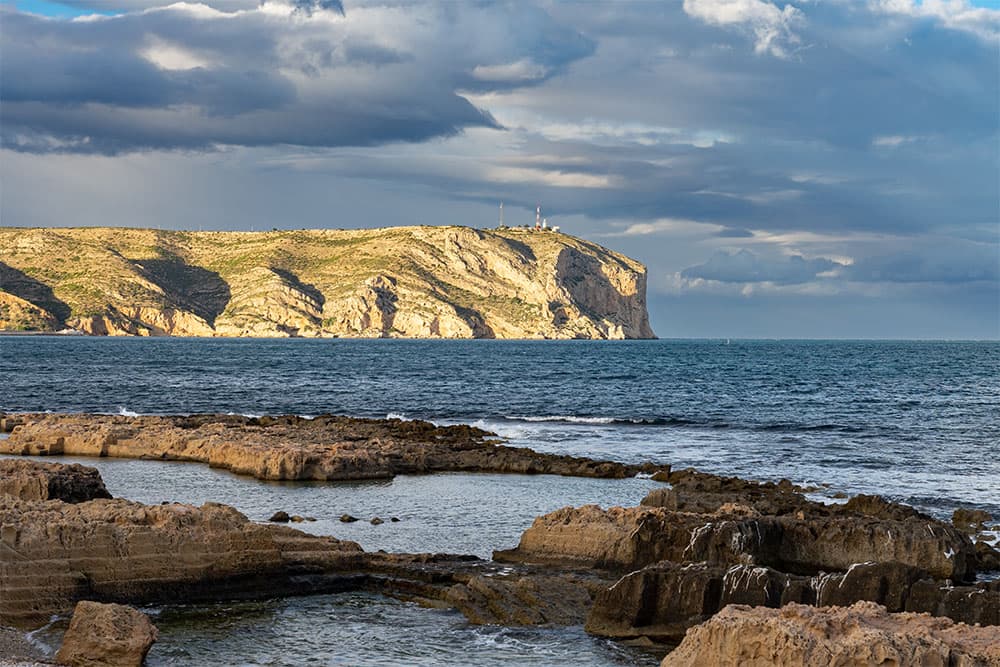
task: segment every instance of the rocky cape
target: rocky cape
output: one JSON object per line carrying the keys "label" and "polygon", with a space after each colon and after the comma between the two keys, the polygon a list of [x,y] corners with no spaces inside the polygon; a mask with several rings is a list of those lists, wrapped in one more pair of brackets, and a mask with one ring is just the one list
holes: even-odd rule
{"label": "rocky cape", "polygon": [[653,338],[646,307],[646,269],[640,263],[588,241],[557,232],[520,229],[480,230],[464,227],[418,226],[362,230],[313,230],[254,232],[195,232],[116,228],[0,228],[0,331],[53,332],[68,329],[92,335],[306,337],[510,338],[601,339]]}

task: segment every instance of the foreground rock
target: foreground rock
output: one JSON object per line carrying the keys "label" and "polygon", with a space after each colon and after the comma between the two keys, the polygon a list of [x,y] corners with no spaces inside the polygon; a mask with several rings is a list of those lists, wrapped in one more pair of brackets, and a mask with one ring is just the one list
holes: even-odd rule
{"label": "foreground rock", "polygon": [[76,464],[68,465],[8,459],[0,459],[0,495],[6,495],[25,500],[60,500],[71,503],[77,503],[102,498],[111,498],[97,469]]}
{"label": "foreground rock", "polygon": [[514,549],[494,552],[495,561],[559,568],[595,568],[621,578],[596,595],[584,627],[593,634],[622,639],[644,638],[663,643],[677,643],[689,628],[704,621],[731,603],[777,608],[792,603],[821,606],[847,605],[866,600],[887,606],[891,612],[926,612],[964,622],[1000,626],[1000,582],[972,584],[982,559],[966,533],[917,511],[873,496],[856,496],[843,505],[826,505],[809,501],[791,483],[763,484],[687,471],[675,471],[667,476],[672,486],[652,491],[639,507],[602,509],[596,505],[562,509],[537,518]]}
{"label": "foreground rock", "polygon": [[250,418],[236,415],[152,416],[21,414],[4,421],[12,428],[8,439],[0,441],[0,453],[23,455],[70,455],[193,461],[266,480],[347,480],[391,478],[396,475],[452,471],[566,475],[607,478],[621,478],[660,469],[652,464],[632,465],[542,453],[498,444],[493,434],[466,425],[439,427],[428,422],[391,419],[359,419],[326,415],[308,419],[293,416]]}
{"label": "foreground rock", "polygon": [[82,600],[76,606],[68,629],[56,657],[58,663],[75,667],[140,667],[157,637],[157,630],[146,615],[131,607],[117,604],[104,604]]}
{"label": "foreground rock", "polygon": [[977,628],[922,614],[891,614],[874,603],[861,602],[846,608],[838,607],[816,608],[791,603],[780,610],[742,606],[727,607],[707,622],[690,630],[679,647],[664,659],[661,667],[689,667],[693,665],[712,665],[718,667],[866,667],[873,665],[949,665],[957,667],[994,667],[1000,664],[1000,632],[995,628]]}
{"label": "foreground rock", "polygon": [[482,572],[485,564],[474,557],[416,554],[365,553],[356,543],[306,534],[284,526],[253,523],[230,506],[208,503],[200,507],[178,504],[147,506],[124,500],[96,500],[75,505],[56,501],[24,501],[0,495],[0,623],[23,627],[38,627],[55,614],[67,613],[80,599],[135,604],[247,599],[364,589],[428,599],[442,599],[451,587]]}

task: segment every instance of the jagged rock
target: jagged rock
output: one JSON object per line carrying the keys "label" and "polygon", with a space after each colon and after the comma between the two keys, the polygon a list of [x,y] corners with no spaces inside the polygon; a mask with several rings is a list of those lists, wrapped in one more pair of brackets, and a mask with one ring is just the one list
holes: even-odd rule
{"label": "jagged rock", "polygon": [[987,542],[980,540],[975,543],[977,571],[995,571],[1000,570],[1000,552]]}
{"label": "jagged rock", "polygon": [[944,582],[925,579],[914,583],[911,587],[906,598],[906,611],[930,613],[935,616],[944,616],[956,621],[987,626],[1000,626],[1000,581],[981,582],[971,586],[952,586]]}
{"label": "jagged rock", "polygon": [[955,527],[965,532],[972,534],[984,530],[986,522],[992,521],[992,516],[987,512],[983,510],[964,508],[959,508],[953,511],[952,522]]}
{"label": "jagged rock", "polygon": [[664,658],[662,667],[688,667],[694,665],[712,665],[716,667],[868,667],[872,665],[952,665],[956,667],[980,667],[1000,665],[1000,642],[995,628],[977,628],[919,614],[889,614],[884,608],[869,602],[861,602],[849,607],[814,608],[793,603],[778,610],[735,605],[728,607],[706,622],[690,630],[679,647]]}
{"label": "jagged rock", "polygon": [[207,503],[200,508],[181,504],[147,506],[123,500],[95,500],[75,505],[56,501],[24,501],[0,495],[0,623],[29,625],[47,620],[52,614],[64,612],[80,599],[142,603],[149,601],[194,601],[229,596],[276,595],[303,587],[292,575],[355,568],[364,554],[356,543],[312,536],[281,526],[256,524],[229,506]]}
{"label": "jagged rock", "polygon": [[359,519],[349,514],[342,514],[339,520],[344,523],[352,523],[358,521]]}
{"label": "jagged rock", "polygon": [[817,577],[813,582],[816,593],[816,606],[848,606],[859,601],[872,601],[885,607],[891,612],[900,612],[907,609],[906,603],[913,585],[920,580],[927,578],[927,573],[918,568],[894,562],[877,563],[869,562],[852,565],[844,574],[830,574]]}
{"label": "jagged rock", "polygon": [[6,495],[25,500],[60,500],[71,503],[77,503],[99,498],[111,498],[97,469],[76,464],[70,465],[54,464],[23,460],[1,459],[0,464],[0,495]]}
{"label": "jagged rock", "polygon": [[291,416],[254,419],[235,415],[198,415],[181,417],[98,415],[24,414],[7,440],[0,440],[0,453],[28,455],[73,455],[194,461],[267,480],[328,480],[383,479],[399,474],[416,474],[449,471],[545,474],[622,478],[657,469],[653,464],[631,465],[536,452],[497,444],[493,434],[466,425],[440,427],[425,421],[361,419],[325,415],[310,419]]}
{"label": "jagged rock", "polygon": [[893,561],[919,567],[934,576],[961,582],[974,572],[974,551],[970,539],[950,526],[928,519],[912,517],[903,521],[861,516],[779,516],[707,515],[671,511],[660,507],[612,508],[604,510],[592,505],[579,508],[565,508],[536,519],[513,550],[494,552],[494,559],[517,562],[563,562],[622,570],[636,569],[661,560],[681,562],[703,561],[714,564],[756,564],[802,575],[846,569],[856,563]]}
{"label": "jagged rock", "polygon": [[595,596],[611,582],[591,575],[554,573],[550,574],[519,574],[495,576],[474,576],[469,581],[450,587],[443,601],[461,611],[471,624],[522,625],[577,625],[583,623]]}
{"label": "jagged rock", "polygon": [[69,626],[56,657],[57,663],[74,667],[141,667],[158,634],[157,630],[146,615],[131,607],[117,604],[104,604],[88,601],[80,601],[76,606]]}
{"label": "jagged rock", "polygon": [[270,522],[281,523],[287,523],[290,521],[290,517],[287,512],[283,511],[276,511],[269,519]]}
{"label": "jagged rock", "polygon": [[373,525],[380,525],[385,522],[380,518],[378,517],[373,517],[369,522]]}
{"label": "jagged rock", "polygon": [[587,241],[552,232],[537,233],[524,230],[484,231],[461,227],[427,226],[356,230],[305,230],[257,233],[197,232],[109,228],[47,229],[0,229],[0,329],[56,330],[64,324],[93,335],[290,336],[556,338],[653,338],[646,309],[646,270],[640,263]]}
{"label": "jagged rock", "polygon": [[598,594],[586,621],[585,629],[592,634],[622,639],[645,637],[662,642],[677,642],[688,628],[706,620],[719,609],[719,603],[722,593],[722,580],[726,569],[701,563],[682,565],[663,561],[624,576],[612,586]]}

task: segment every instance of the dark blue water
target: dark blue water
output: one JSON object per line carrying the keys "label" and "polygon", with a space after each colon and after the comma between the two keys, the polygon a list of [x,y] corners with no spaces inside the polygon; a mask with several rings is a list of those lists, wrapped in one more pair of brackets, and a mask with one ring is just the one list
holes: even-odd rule
{"label": "dark blue water", "polygon": [[318,414],[327,412],[380,417],[389,414],[437,421],[478,423],[518,443],[541,449],[633,461],[649,459],[760,478],[787,477],[799,482],[828,483],[836,490],[878,492],[944,513],[963,503],[1000,512],[1000,342],[697,341],[559,342],[490,341],[147,339],[0,337],[0,410],[165,413],[209,412]]}

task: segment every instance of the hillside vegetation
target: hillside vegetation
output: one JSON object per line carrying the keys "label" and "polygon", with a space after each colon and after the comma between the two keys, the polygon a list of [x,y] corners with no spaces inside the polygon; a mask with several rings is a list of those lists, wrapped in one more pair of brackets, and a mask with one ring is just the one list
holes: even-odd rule
{"label": "hillside vegetation", "polygon": [[595,244],[560,233],[522,230],[486,231],[462,227],[422,226],[359,230],[315,230],[259,232],[196,232],[119,228],[0,228],[0,330],[55,331],[66,328],[97,335],[425,337],[464,338],[652,338],[645,303],[646,272],[642,264]]}

